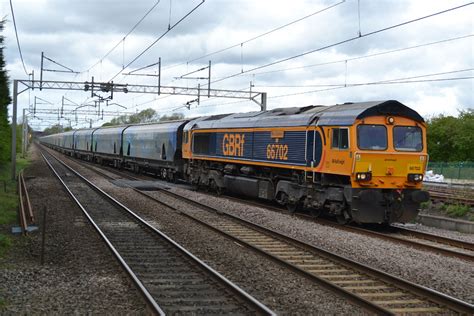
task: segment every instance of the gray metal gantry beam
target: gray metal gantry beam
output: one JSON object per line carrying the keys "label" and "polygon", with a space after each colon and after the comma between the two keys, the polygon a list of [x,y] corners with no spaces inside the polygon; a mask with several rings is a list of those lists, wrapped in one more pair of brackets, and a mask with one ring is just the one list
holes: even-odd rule
{"label": "gray metal gantry beam", "polygon": [[117,84],[112,82],[89,82],[53,81],[17,80],[29,89],[40,89],[69,90],[114,93],[120,92],[125,93],[152,94],[180,95],[195,96],[199,97],[207,94],[208,97],[244,99],[250,100],[258,104],[262,110],[266,110],[266,93],[264,92],[215,89],[203,89],[199,87],[162,86],[156,85]]}
{"label": "gray metal gantry beam", "polygon": [[[202,89],[198,86],[197,88],[181,87],[177,86],[145,85],[119,84],[111,82],[94,82],[93,77],[91,82],[55,81],[43,81],[41,77],[41,81],[15,79],[13,83],[12,139],[11,160],[11,173],[12,179],[16,179],[16,130],[17,108],[17,96],[28,89],[40,89],[79,91],[90,91],[92,96],[98,96],[93,92],[103,92],[112,94],[106,100],[112,100],[114,92],[124,93],[156,94],[197,96],[199,100],[203,92],[207,92],[208,97],[243,99],[251,100],[259,105],[262,111],[266,110],[267,93],[263,92],[231,90],[215,89]],[[18,92],[18,83],[23,84],[26,88]]]}

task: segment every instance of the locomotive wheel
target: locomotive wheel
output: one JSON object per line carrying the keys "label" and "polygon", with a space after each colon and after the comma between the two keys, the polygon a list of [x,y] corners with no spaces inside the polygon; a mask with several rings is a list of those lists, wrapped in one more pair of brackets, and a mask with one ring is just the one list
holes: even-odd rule
{"label": "locomotive wheel", "polygon": [[289,212],[293,214],[294,213],[297,211],[299,205],[297,204],[299,203],[294,203],[294,202],[292,203],[290,202],[286,204],[286,207]]}
{"label": "locomotive wheel", "polygon": [[215,192],[217,196],[221,196],[223,194],[224,188],[218,186],[216,182],[212,179],[210,180],[210,184],[209,186],[211,190]]}
{"label": "locomotive wheel", "polygon": [[318,208],[319,209],[311,208],[310,211],[310,215],[316,218],[320,216],[322,212],[322,210]]}
{"label": "locomotive wheel", "polygon": [[338,215],[337,214],[336,219],[338,223],[339,224],[344,225],[348,223],[348,220],[342,215]]}
{"label": "locomotive wheel", "polygon": [[175,185],[178,181],[178,178],[176,174],[175,173],[171,173],[171,178],[170,182],[174,183]]}
{"label": "locomotive wheel", "polygon": [[168,173],[167,180],[169,182],[173,182],[174,174],[170,171],[168,169]]}
{"label": "locomotive wheel", "polygon": [[336,219],[339,224],[344,225],[350,222],[350,218],[344,210],[343,213],[338,215],[336,215]]}

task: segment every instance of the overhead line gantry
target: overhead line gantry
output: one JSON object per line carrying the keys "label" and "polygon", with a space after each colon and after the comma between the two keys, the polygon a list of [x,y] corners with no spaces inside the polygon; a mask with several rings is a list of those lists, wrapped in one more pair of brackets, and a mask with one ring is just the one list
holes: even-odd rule
{"label": "overhead line gantry", "polygon": [[[113,93],[123,93],[179,95],[194,96],[198,98],[206,94],[208,98],[213,97],[251,100],[260,106],[261,110],[266,110],[267,94],[264,92],[235,90],[211,89],[209,84],[207,90],[200,87],[162,86],[161,84],[155,85],[120,84],[112,82],[95,82],[93,76],[91,81],[82,82],[74,81],[49,81],[29,79],[25,80],[17,79],[13,81],[12,145],[11,157],[12,167],[11,175],[14,180],[16,176],[16,131],[17,109],[17,96],[30,89],[49,90],[57,90],[80,91],[90,92],[92,97],[99,97],[99,102],[113,100]],[[18,92],[19,84],[22,84],[25,88]],[[105,97],[98,95],[98,93],[108,93],[109,95]]]}

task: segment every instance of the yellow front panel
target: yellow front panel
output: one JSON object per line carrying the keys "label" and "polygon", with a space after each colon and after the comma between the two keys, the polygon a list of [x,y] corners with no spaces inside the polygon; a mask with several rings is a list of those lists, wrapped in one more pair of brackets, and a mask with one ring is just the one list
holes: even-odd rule
{"label": "yellow front panel", "polygon": [[426,159],[426,155],[421,153],[417,154],[407,154],[387,153],[383,154],[377,153],[377,154],[366,152],[356,152],[354,171],[357,172],[372,172],[372,176],[405,176],[409,173],[423,173],[424,165]]}
{"label": "yellow front panel", "polygon": [[[407,181],[408,174],[424,174],[428,159],[426,147],[426,130],[425,125],[403,117],[394,117],[394,125],[388,124],[386,117],[380,116],[366,118],[356,123],[354,129],[356,130],[358,124],[372,124],[385,125],[387,129],[387,150],[359,150],[357,144],[357,135],[353,132],[353,143],[356,148],[353,159],[352,183],[353,187],[395,188],[421,188],[421,183],[411,183]],[[419,152],[397,151],[393,145],[393,126],[417,126],[421,128],[423,135],[423,149]],[[355,178],[357,172],[372,172],[372,180],[368,181],[357,182]]]}

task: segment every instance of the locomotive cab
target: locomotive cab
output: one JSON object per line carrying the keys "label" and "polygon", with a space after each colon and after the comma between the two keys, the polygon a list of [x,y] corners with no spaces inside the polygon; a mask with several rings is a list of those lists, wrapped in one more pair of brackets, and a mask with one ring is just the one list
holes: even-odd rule
{"label": "locomotive cab", "polygon": [[429,194],[421,190],[423,177],[427,165],[428,157],[426,145],[426,126],[423,119],[417,112],[394,100],[381,102],[353,103],[334,106],[323,112],[315,123],[315,129],[322,131],[324,138],[322,161],[312,169],[312,181],[324,188],[325,194],[311,193],[311,208],[323,208],[331,215],[335,215],[342,222],[354,221],[358,223],[380,223],[407,222],[413,220],[418,213],[421,202],[429,201]]}
{"label": "locomotive cab", "polygon": [[421,191],[423,176],[427,165],[428,157],[426,146],[426,128],[424,122],[418,122],[412,119],[399,116],[374,116],[358,120],[354,126],[355,135],[354,139],[355,147],[352,163],[351,182],[351,217],[358,222],[406,222],[416,218],[420,203],[429,200],[428,192]]}

